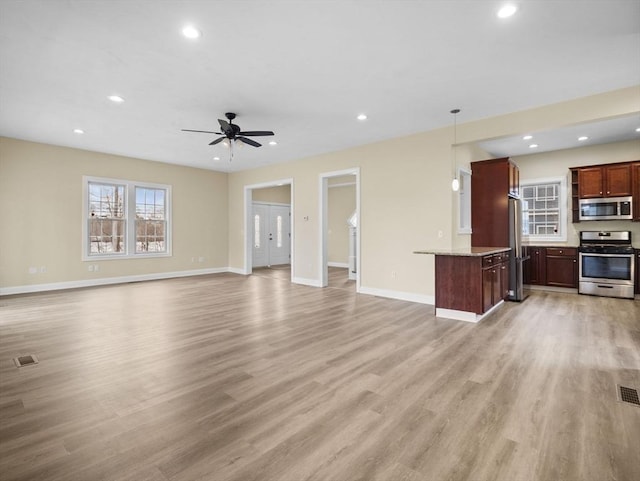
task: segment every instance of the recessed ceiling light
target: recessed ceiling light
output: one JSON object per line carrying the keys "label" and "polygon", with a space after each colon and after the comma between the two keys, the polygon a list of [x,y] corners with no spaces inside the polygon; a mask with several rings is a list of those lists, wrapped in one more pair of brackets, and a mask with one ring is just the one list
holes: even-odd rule
{"label": "recessed ceiling light", "polygon": [[215,161],[219,161],[220,159],[221,158],[217,156],[212,159]]}
{"label": "recessed ceiling light", "polygon": [[578,141],[584,141],[588,140],[588,137],[586,136],[580,136],[579,138],[578,136]]}
{"label": "recessed ceiling light", "polygon": [[640,132],[640,127],[638,128],[635,129],[636,132]]}
{"label": "recessed ceiling light", "polygon": [[510,17],[516,13],[517,9],[516,5],[511,4],[507,4],[501,8],[500,9],[497,13],[498,18],[506,18]]}
{"label": "recessed ceiling light", "polygon": [[357,118],[358,120],[363,121],[367,119],[368,118],[366,114],[362,113],[357,116]]}
{"label": "recessed ceiling light", "polygon": [[191,25],[186,25],[182,30],[182,34],[187,38],[192,39],[196,39],[202,36],[201,32],[198,29]]}
{"label": "recessed ceiling light", "polygon": [[124,99],[121,97],[117,95],[111,95],[107,98],[110,100],[115,103],[120,103],[124,102]]}
{"label": "recessed ceiling light", "polygon": [[74,133],[79,134],[84,134],[84,130],[77,128],[73,130]]}
{"label": "recessed ceiling light", "polygon": [[271,141],[270,140],[269,145],[273,146],[277,145],[277,142],[275,141]]}
{"label": "recessed ceiling light", "polygon": [[533,138],[532,135],[525,135],[523,138],[523,140],[531,140]]}
{"label": "recessed ceiling light", "polygon": [[537,148],[538,146],[538,144],[531,144],[530,143],[529,148]]}

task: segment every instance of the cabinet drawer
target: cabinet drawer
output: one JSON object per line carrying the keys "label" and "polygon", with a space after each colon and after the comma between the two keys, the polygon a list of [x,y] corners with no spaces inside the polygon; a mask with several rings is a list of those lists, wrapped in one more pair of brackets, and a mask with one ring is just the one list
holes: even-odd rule
{"label": "cabinet drawer", "polygon": [[492,255],[487,255],[482,258],[482,266],[483,268],[490,267],[498,263],[494,260],[494,256]]}
{"label": "cabinet drawer", "polygon": [[546,250],[546,256],[560,256],[573,257],[577,256],[577,249],[570,247],[555,248],[547,247]]}

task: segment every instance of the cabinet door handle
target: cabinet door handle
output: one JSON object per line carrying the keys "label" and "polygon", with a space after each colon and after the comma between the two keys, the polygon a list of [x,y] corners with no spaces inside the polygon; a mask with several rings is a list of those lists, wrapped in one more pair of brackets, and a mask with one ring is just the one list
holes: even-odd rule
{"label": "cabinet door handle", "polygon": [[561,250],[558,252],[561,254],[564,252]]}
{"label": "cabinet door handle", "polygon": [[577,263],[577,259],[576,261],[574,258],[573,263]]}

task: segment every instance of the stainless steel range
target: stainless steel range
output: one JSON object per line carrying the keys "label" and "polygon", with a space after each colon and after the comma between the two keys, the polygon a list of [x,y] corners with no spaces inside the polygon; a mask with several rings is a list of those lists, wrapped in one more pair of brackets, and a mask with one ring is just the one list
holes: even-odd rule
{"label": "stainless steel range", "polygon": [[579,259],[579,293],[609,297],[634,298],[634,252],[631,242],[631,231],[581,231],[580,236]]}

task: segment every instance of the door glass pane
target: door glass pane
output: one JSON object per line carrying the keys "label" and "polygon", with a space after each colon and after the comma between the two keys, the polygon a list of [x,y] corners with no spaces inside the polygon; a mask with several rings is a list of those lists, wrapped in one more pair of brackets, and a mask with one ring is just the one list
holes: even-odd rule
{"label": "door glass pane", "polygon": [[254,217],[254,247],[256,248],[260,248],[260,216],[256,214]]}
{"label": "door glass pane", "polygon": [[277,246],[278,248],[282,247],[282,216],[278,215],[276,221],[276,236]]}

